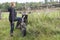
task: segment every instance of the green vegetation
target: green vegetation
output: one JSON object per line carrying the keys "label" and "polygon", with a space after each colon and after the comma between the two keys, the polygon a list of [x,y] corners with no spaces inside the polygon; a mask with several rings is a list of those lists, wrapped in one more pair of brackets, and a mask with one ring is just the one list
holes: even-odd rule
{"label": "green vegetation", "polygon": [[[2,15],[2,20],[0,20],[0,40],[60,40],[60,15],[59,11],[54,11],[56,12],[51,12],[47,14],[43,12],[42,12],[39,14],[35,13],[29,14],[28,19],[27,31],[27,35],[24,37],[22,37],[21,31],[19,29],[15,29],[14,32],[14,36],[12,37],[11,38],[9,34],[10,30],[10,27],[8,19],[8,14],[4,13]],[[19,15],[18,14],[18,16],[19,16]]]}
{"label": "green vegetation", "polygon": [[[54,0],[50,0],[50,2],[48,2],[48,0],[45,0],[44,2],[31,2],[29,3],[29,2],[26,2],[26,3],[18,3],[18,2],[16,2],[16,7],[15,8],[16,8],[16,10],[24,10],[25,5],[26,7],[30,7],[31,8],[31,10],[37,10],[37,9],[46,8],[47,5],[46,4],[50,4],[50,5],[53,4],[53,7],[55,5],[55,7],[60,7],[59,5],[60,5],[60,4],[56,4],[56,3],[59,3],[59,1],[57,0],[55,2]],[[10,3],[6,2],[6,3],[2,3],[2,4],[0,3],[0,8],[2,11],[7,11],[7,8],[10,6]],[[44,3],[45,2],[45,3]],[[50,7],[49,8],[50,8]]]}

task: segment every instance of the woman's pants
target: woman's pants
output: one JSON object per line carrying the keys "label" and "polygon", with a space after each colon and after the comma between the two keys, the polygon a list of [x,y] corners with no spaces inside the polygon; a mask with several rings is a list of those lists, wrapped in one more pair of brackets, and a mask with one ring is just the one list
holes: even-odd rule
{"label": "woman's pants", "polygon": [[14,20],[14,22],[11,22],[10,20],[10,27],[11,25],[10,33],[13,33],[14,28],[14,24],[15,20],[16,22],[17,20],[16,29],[22,20],[22,18],[18,17]]}

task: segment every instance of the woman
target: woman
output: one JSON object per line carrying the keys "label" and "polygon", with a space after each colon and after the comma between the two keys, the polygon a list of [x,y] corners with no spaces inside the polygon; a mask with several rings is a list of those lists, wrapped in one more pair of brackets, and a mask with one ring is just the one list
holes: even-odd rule
{"label": "woman", "polygon": [[21,18],[16,16],[18,15],[17,14],[15,10],[15,6],[16,6],[14,2],[11,2],[9,9],[8,7],[9,14],[10,12],[9,16],[9,20],[11,28],[10,31],[10,35],[13,36],[14,25],[14,21],[18,21],[17,22],[16,28],[17,28],[21,21]]}

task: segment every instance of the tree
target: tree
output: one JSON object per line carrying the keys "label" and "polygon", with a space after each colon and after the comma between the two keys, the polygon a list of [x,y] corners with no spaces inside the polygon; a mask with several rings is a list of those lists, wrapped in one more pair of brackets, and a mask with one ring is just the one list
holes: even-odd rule
{"label": "tree", "polygon": [[48,0],[45,0],[45,4],[49,3],[48,2]]}
{"label": "tree", "polygon": [[1,9],[0,11],[0,21],[1,19]]}

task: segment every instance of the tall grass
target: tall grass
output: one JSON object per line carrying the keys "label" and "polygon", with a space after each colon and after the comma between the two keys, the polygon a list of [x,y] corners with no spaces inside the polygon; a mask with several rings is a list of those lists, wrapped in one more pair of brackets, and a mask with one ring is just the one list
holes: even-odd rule
{"label": "tall grass", "polygon": [[[0,20],[0,40],[60,40],[60,15],[59,11],[54,11],[56,12],[50,12],[47,14],[44,12],[39,14],[35,13],[29,14],[28,16],[28,20],[27,31],[27,35],[24,37],[22,37],[22,34],[20,30],[18,29],[14,29],[14,36],[12,37],[11,38],[9,34],[10,30],[10,27],[8,19],[8,15],[7,17],[8,14],[2,14],[2,20]],[[19,13],[18,15],[20,16]]]}

